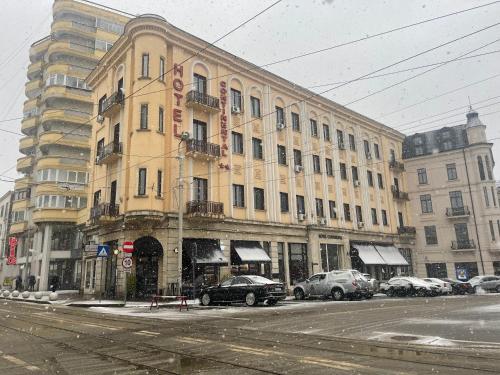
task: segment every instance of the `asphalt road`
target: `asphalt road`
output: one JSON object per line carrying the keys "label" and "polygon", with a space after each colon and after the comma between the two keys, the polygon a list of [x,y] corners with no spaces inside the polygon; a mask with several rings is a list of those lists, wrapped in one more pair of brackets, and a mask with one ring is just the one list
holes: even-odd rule
{"label": "asphalt road", "polygon": [[0,374],[239,374],[369,374],[386,375],[405,374],[498,374],[500,366],[500,295],[433,298],[385,299],[336,303],[331,301],[294,302],[274,307],[233,307],[225,309],[199,309],[181,312],[171,309],[150,310],[137,307],[129,309],[88,309],[39,305],[28,303],[0,300]]}

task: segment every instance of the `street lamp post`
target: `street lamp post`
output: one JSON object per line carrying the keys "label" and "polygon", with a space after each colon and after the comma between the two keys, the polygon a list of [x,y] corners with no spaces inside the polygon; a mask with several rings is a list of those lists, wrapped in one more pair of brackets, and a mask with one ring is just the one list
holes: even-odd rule
{"label": "street lamp post", "polygon": [[179,162],[179,195],[178,218],[178,242],[177,246],[178,252],[178,296],[182,295],[182,257],[183,253],[182,249],[183,241],[183,220],[184,198],[184,153],[181,144],[189,139],[189,132],[182,132],[180,141],[178,147],[178,154],[177,158]]}

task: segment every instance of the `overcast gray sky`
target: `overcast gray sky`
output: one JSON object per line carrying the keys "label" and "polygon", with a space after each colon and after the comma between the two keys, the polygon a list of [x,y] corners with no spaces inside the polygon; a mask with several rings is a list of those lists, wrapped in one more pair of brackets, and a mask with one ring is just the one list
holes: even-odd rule
{"label": "overcast gray sky", "polygon": [[[259,65],[327,47],[448,13],[492,2],[465,0],[387,0],[383,1],[363,0],[285,0],[216,45]],[[455,125],[464,122],[469,98],[476,108],[487,127],[488,139],[500,137],[500,77],[484,80],[500,73],[500,52],[451,63],[400,85],[352,104],[350,108],[408,134],[448,125]],[[305,87],[353,79],[417,53],[493,24],[499,21],[500,3],[319,54],[274,65],[269,70]],[[22,109],[30,44],[48,34],[50,30],[52,0],[3,0],[0,16],[0,121],[22,116]],[[163,16],[172,24],[208,41],[214,40],[275,1],[185,0],[99,0],[102,4],[134,14],[155,13]],[[386,70],[394,71],[453,59],[499,38],[500,25]],[[402,73],[355,82],[324,95],[341,104],[346,104],[425,70],[419,69]],[[18,157],[18,136],[0,131],[0,173],[15,165]],[[20,131],[20,120],[0,123],[0,129]],[[411,105],[481,80],[485,81],[405,109]],[[500,50],[500,42],[473,53],[476,54]],[[11,183],[0,182],[0,194],[13,187]],[[494,157],[500,161],[500,138],[494,148]],[[12,178],[18,177],[14,167],[4,174]],[[420,121],[414,121],[454,109],[448,113]],[[497,180],[500,175],[500,162],[495,169]],[[319,92],[334,86],[313,89]]]}

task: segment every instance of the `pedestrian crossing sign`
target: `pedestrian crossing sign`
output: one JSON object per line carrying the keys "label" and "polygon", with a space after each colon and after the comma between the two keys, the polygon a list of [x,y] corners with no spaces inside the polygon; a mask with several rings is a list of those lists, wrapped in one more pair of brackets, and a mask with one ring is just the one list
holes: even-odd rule
{"label": "pedestrian crossing sign", "polygon": [[97,257],[109,257],[110,251],[110,246],[108,245],[98,245],[97,248]]}

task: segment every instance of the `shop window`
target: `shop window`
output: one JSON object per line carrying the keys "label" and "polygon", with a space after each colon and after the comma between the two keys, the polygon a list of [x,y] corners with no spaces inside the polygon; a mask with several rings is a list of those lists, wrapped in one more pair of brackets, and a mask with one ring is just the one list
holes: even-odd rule
{"label": "shop window", "polygon": [[308,270],[308,265],[307,244],[295,243],[289,243],[289,262],[290,284],[293,285],[299,282],[303,281],[308,278],[309,273]]}
{"label": "shop window", "polygon": [[426,265],[427,277],[432,278],[439,278],[439,279],[448,277],[446,265],[446,263],[427,263]]}

